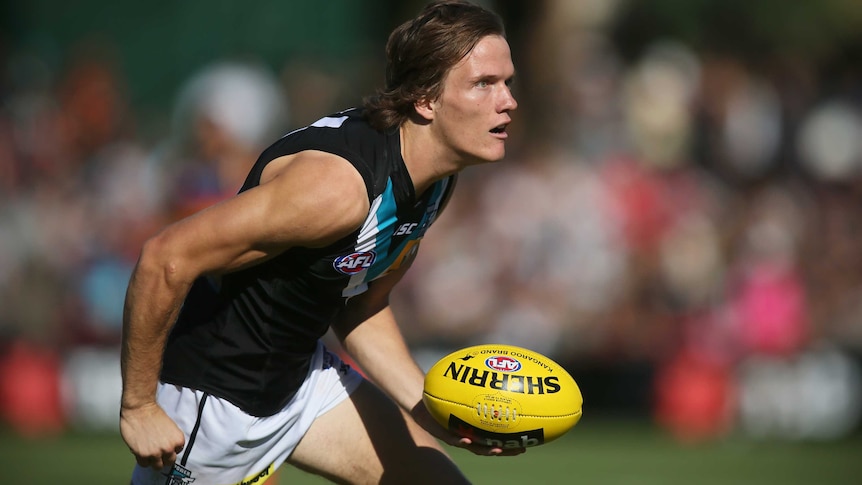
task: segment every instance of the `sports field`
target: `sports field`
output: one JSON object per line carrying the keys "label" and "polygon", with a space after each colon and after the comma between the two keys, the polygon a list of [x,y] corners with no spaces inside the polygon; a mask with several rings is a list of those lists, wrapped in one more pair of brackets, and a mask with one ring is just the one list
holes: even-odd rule
{"label": "sports field", "polygon": [[[679,485],[849,485],[862,483],[862,437],[857,436],[834,443],[755,442],[739,438],[730,438],[718,443],[684,447],[645,423],[585,419],[565,437],[517,457],[505,458],[483,458],[453,449],[453,455],[476,484],[524,484]],[[0,432],[0,483],[57,484],[126,484],[133,461],[118,435],[71,433],[61,438],[45,440],[23,440],[5,430]],[[325,482],[292,469],[282,469],[279,484],[320,484]]]}

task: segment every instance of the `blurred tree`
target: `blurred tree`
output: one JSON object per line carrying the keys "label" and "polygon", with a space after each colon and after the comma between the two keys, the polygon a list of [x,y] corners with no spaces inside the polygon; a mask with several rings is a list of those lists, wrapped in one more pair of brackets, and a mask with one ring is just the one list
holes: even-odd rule
{"label": "blurred tree", "polygon": [[[366,60],[381,48],[374,34],[387,27],[388,15],[380,16],[375,12],[389,12],[383,7],[385,0],[355,2],[348,0],[329,0],[325,2],[262,0],[251,3],[226,0],[188,0],[181,2],[158,0],[147,2],[111,2],[104,0],[82,0],[72,3],[43,0],[33,0],[0,7],[0,11],[15,17],[4,21],[17,27],[7,35],[10,48],[33,50],[47,62],[64,63],[68,52],[82,43],[98,43],[112,48],[129,83],[129,94],[134,108],[143,115],[168,113],[178,86],[201,67],[215,61],[227,59],[252,60],[266,64],[277,72],[291,59],[299,57],[314,59],[318,63],[347,71],[354,80],[357,94],[365,92]],[[57,72],[61,66],[53,66]]]}
{"label": "blurred tree", "polygon": [[814,2],[789,2],[780,0],[654,0],[647,2],[628,2],[618,18],[613,31],[622,52],[628,58],[638,57],[641,49],[658,37],[673,37],[689,44],[697,50],[721,53],[749,60],[762,60],[778,54],[789,54],[811,58],[830,56],[843,45],[858,40],[858,34],[862,28],[862,3],[855,0],[822,0]]}

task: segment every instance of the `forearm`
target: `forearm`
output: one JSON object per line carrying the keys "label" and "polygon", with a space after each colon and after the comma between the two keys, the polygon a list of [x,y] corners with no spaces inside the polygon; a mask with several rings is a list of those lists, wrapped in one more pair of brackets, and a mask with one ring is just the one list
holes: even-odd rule
{"label": "forearm", "polygon": [[183,297],[187,291],[188,285],[169,282],[169,278],[157,266],[138,263],[129,284],[125,302],[121,351],[121,370],[123,387],[122,396],[122,407],[127,409],[139,407],[154,402],[161,366],[165,343],[170,329],[177,316]]}
{"label": "forearm", "polygon": [[424,380],[424,373],[415,362],[401,334],[390,308],[387,306],[366,320],[342,340],[345,349],[357,363],[364,373],[405,410],[412,411],[421,399]]}

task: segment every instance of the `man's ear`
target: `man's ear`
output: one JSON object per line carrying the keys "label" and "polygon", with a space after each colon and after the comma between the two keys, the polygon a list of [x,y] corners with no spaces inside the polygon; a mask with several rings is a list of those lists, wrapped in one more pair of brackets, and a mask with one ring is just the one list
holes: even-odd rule
{"label": "man's ear", "polygon": [[422,118],[428,121],[433,120],[435,115],[434,102],[426,97],[424,97],[414,103],[414,108],[417,114]]}

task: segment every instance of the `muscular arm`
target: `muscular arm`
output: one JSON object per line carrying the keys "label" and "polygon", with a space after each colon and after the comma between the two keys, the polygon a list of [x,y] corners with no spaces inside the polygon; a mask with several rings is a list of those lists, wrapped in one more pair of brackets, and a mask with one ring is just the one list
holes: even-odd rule
{"label": "muscular arm", "polygon": [[504,449],[475,444],[450,432],[436,422],[422,402],[422,394],[424,386],[424,371],[416,364],[405,341],[389,304],[390,292],[407,270],[412,262],[412,258],[406,261],[396,270],[387,275],[372,282],[366,292],[349,300],[345,308],[331,327],[345,349],[368,377],[386,393],[403,409],[409,412],[413,419],[427,431],[447,444],[464,448],[478,455],[515,455],[523,453],[524,449]]}
{"label": "muscular arm", "polygon": [[403,409],[409,412],[413,419],[432,435],[450,445],[461,447],[480,455],[512,455],[520,453],[524,450],[506,450],[474,444],[468,439],[454,435],[438,424],[428,412],[422,401],[422,393],[424,385],[424,373],[415,362],[403,338],[389,304],[389,294],[410,264],[406,264],[397,271],[373,282],[366,293],[351,299],[339,318],[332,327],[345,349],[368,377],[386,393]]}
{"label": "muscular arm", "polygon": [[121,432],[141,465],[159,467],[175,460],[175,454],[182,446],[182,434],[156,404],[155,395],[166,338],[192,282],[201,275],[223,273],[260,263],[293,246],[322,246],[343,237],[361,224],[368,209],[366,190],[361,177],[349,163],[339,157],[319,152],[303,152],[271,162],[265,171],[260,185],[166,228],[146,243],[130,280],[124,312],[121,364],[123,387],[121,409]]}
{"label": "muscular arm", "polygon": [[392,288],[400,279],[408,265],[404,265],[401,269],[371,283],[367,292],[351,299],[332,328],[346,350],[361,368],[365,374],[391,397],[403,409],[410,411],[421,401],[424,378],[424,373],[414,361],[399,329],[389,304],[389,295]]}

